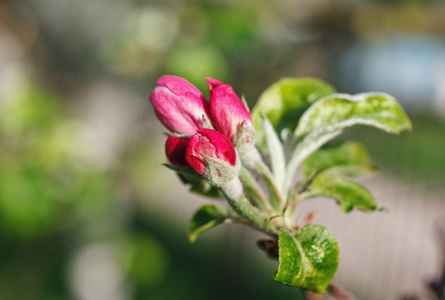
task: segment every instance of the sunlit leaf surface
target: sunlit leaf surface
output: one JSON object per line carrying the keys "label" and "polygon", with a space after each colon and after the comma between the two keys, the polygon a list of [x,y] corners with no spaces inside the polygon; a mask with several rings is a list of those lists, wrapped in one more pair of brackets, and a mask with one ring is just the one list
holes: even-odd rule
{"label": "sunlit leaf surface", "polygon": [[337,268],[339,260],[339,250],[335,236],[324,227],[319,225],[305,225],[293,235],[285,230],[281,230],[279,238],[279,256],[280,264],[274,278],[278,282],[291,286],[299,287],[319,293],[323,293],[325,291],[333,277]]}

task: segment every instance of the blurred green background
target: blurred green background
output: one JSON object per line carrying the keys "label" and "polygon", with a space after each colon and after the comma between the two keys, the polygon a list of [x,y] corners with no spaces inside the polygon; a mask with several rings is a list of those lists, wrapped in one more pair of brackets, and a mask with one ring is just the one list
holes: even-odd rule
{"label": "blurred green background", "polygon": [[[395,95],[413,119],[414,131],[394,137],[369,129],[352,130],[344,138],[360,140],[366,144],[382,173],[416,189],[420,193],[442,191],[445,177],[445,2],[437,1],[258,0],[220,1],[152,0],[17,0],[0,2],[0,299],[112,299],[299,299],[299,291],[278,284],[271,279],[278,262],[270,261],[254,244],[259,235],[235,225],[227,225],[203,236],[193,246],[187,243],[188,219],[205,199],[189,194],[174,175],[160,164],[165,163],[163,127],[156,120],[148,99],[156,79],[165,73],[183,76],[208,95],[205,76],[229,83],[253,105],[264,88],[283,77],[310,76],[324,79],[346,93],[381,91]],[[372,285],[351,283],[345,274],[339,281],[361,299],[376,299]],[[379,292],[379,299],[395,299],[394,295],[412,291],[398,289],[397,283]],[[419,285],[436,270],[427,268],[418,280]],[[442,197],[434,197],[439,211],[444,212]]]}

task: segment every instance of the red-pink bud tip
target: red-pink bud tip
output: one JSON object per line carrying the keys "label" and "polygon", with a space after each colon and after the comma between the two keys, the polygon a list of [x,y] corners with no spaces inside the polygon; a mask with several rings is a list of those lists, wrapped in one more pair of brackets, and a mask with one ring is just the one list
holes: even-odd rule
{"label": "red-pink bud tip", "polygon": [[208,84],[209,90],[210,92],[215,88],[219,86],[223,85],[225,84],[221,82],[215,79],[214,79],[207,77],[206,76],[206,80]]}
{"label": "red-pink bud tip", "polygon": [[208,129],[199,129],[190,139],[186,151],[186,160],[191,167],[199,174],[203,175],[207,167],[207,163],[204,158],[215,159],[220,159],[234,167],[236,163],[236,152],[234,147],[230,140],[222,134],[214,130]]}
{"label": "red-pink bud tip", "polygon": [[241,125],[246,126],[252,126],[252,120],[250,114],[244,105],[244,104],[236,94],[231,86],[220,82],[213,79],[207,78],[210,90],[210,98],[209,102],[210,108],[210,113],[212,117],[212,120],[218,130],[231,140],[233,142],[235,142],[235,138]]}
{"label": "red-pink bud tip", "polygon": [[176,76],[166,75],[157,80],[157,85],[150,96],[150,100],[153,106],[156,115],[163,125],[172,132],[188,136],[193,135],[197,129],[201,128],[207,125],[204,120],[203,114],[208,123],[210,119],[211,121],[208,104],[205,98],[199,90],[185,79]]}
{"label": "red-pink bud tip", "polygon": [[167,157],[171,164],[179,166],[188,166],[188,164],[185,157],[186,153],[186,149],[188,144],[188,141],[184,139],[177,138],[173,136],[169,136],[166,142],[165,147],[165,152]]}

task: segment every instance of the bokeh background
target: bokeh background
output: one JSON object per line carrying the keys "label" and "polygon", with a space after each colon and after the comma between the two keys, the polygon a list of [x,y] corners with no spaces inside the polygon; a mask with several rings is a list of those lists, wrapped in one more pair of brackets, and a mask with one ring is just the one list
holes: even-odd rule
{"label": "bokeh background", "polygon": [[361,299],[401,299],[407,295],[417,295],[430,300],[426,284],[439,276],[441,268],[440,244],[437,233],[445,218],[445,2],[441,0],[394,1],[338,0],[157,0],[2,0],[0,4],[0,299],[77,299],[81,300],[168,299],[299,299],[299,290],[286,287],[271,280],[278,263],[268,259],[254,244],[261,235],[236,225],[225,225],[204,235],[192,246],[187,241],[188,222],[194,211],[208,200],[189,193],[172,172],[163,167],[164,130],[155,117],[148,99],[157,78],[165,73],[186,77],[207,95],[205,76],[229,83],[253,105],[266,87],[282,77],[310,76],[324,79],[346,93],[381,91],[395,95],[413,120],[414,131],[390,137],[373,129],[361,128],[350,132],[342,139],[354,139],[365,143],[381,172],[377,177],[362,181],[389,211],[370,215],[358,212],[343,214],[332,200],[320,199],[301,206],[299,217],[315,210],[318,214],[317,223],[325,225],[337,235],[341,252],[340,267],[334,280]]}

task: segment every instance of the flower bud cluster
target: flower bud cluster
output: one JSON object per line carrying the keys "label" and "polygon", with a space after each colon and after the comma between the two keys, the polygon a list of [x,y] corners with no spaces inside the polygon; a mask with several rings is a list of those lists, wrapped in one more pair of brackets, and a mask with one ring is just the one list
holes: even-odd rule
{"label": "flower bud cluster", "polygon": [[171,133],[166,142],[165,149],[167,158],[173,165],[186,168],[191,167],[199,174],[205,177],[212,185],[219,186],[229,181],[237,176],[240,169],[235,148],[253,147],[255,143],[255,132],[250,114],[243,103],[233,90],[231,86],[207,77],[210,93],[209,103],[200,91],[185,79],[170,75],[164,75],[156,81],[157,85],[150,96],[150,100],[154,108],[156,116]]}

